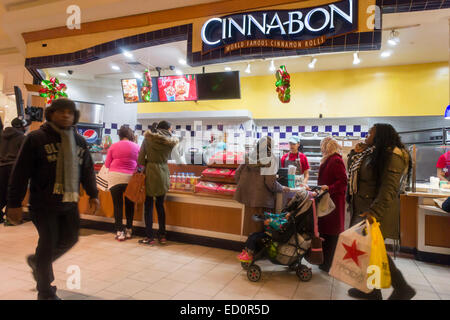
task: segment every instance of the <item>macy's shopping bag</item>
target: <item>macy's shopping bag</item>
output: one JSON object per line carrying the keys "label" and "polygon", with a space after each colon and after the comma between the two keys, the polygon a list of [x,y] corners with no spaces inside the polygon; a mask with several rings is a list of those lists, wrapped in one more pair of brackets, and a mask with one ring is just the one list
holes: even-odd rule
{"label": "macy's shopping bag", "polygon": [[[368,293],[372,290],[367,287],[367,268],[369,265],[369,261],[372,241],[369,222],[366,220],[341,233],[339,237],[329,274],[333,277],[363,292]],[[363,231],[365,229],[369,232],[364,236]]]}
{"label": "macy's shopping bag", "polygon": [[391,278],[388,260],[383,237],[378,222],[373,218],[375,220],[371,226],[371,237],[372,235],[371,250],[369,264],[370,267],[368,271],[369,275],[369,281],[373,287],[378,289],[385,288],[389,288],[391,285]]}

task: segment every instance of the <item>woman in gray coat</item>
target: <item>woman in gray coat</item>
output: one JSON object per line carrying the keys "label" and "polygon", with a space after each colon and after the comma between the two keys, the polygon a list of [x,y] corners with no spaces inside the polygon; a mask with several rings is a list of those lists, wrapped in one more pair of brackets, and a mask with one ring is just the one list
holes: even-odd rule
{"label": "woman in gray coat", "polygon": [[255,222],[251,219],[254,214],[263,214],[264,211],[273,212],[275,207],[275,194],[281,192],[288,192],[290,189],[281,185],[276,179],[277,167],[277,162],[272,153],[272,141],[270,137],[262,137],[258,142],[256,146],[246,159],[246,163],[239,166],[236,171],[235,178],[237,184],[237,188],[234,199],[245,205],[244,228],[243,232],[245,236],[255,232],[259,232],[263,231],[263,224]]}

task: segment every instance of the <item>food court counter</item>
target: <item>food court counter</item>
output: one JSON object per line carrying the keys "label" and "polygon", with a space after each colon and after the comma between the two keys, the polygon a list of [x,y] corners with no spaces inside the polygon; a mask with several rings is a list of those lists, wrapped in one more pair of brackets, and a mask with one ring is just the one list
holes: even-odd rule
{"label": "food court counter", "polygon": [[433,199],[439,199],[444,200],[450,196],[450,192],[438,189],[431,189],[428,184],[416,184],[416,192],[408,192],[401,196],[400,230],[401,238],[400,242],[401,246],[411,249],[415,253],[416,259],[441,263],[449,263],[450,259],[450,237],[449,233],[450,227],[450,214],[442,210]]}
{"label": "food court counter", "polygon": [[[166,217],[166,228],[168,232],[172,232],[189,235],[241,242],[245,242],[248,234],[244,234],[244,222],[245,206],[232,199],[232,195],[210,194],[171,190],[167,194],[165,203]],[[109,191],[99,191],[100,208],[95,214],[89,211],[88,195],[82,195],[79,204],[80,214],[82,219],[113,224],[114,222],[114,215],[112,198]],[[179,166],[169,165],[170,173],[179,172],[192,172],[198,175],[207,167],[201,166]],[[135,207],[134,227],[145,227],[144,218],[144,209],[142,204]],[[153,212],[153,217],[154,221],[153,228],[158,229],[156,209],[154,207]]]}

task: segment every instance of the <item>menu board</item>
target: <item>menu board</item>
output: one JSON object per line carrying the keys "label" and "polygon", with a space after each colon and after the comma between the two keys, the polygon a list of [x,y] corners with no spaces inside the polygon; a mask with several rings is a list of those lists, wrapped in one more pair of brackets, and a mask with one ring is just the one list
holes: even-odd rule
{"label": "menu board", "polygon": [[153,102],[159,101],[158,96],[157,84],[158,82],[156,76],[150,80],[145,88],[143,79],[122,79],[122,89],[123,93],[124,103]]}
{"label": "menu board", "polygon": [[159,101],[193,101],[198,100],[197,91],[197,86],[196,79],[195,75],[184,75],[180,76],[176,76],[158,77],[158,83]]}

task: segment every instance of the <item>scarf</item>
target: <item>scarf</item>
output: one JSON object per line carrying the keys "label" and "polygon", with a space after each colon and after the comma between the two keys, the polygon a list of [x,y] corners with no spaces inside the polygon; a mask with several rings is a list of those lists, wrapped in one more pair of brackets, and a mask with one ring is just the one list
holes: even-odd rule
{"label": "scarf", "polygon": [[353,156],[352,163],[349,169],[349,195],[353,195],[357,193],[357,187],[359,170],[361,166],[363,159],[374,151],[375,147],[376,146],[372,146],[365,149],[362,153],[358,153]]}
{"label": "scarf", "polygon": [[79,198],[79,168],[77,152],[78,149],[75,140],[73,129],[62,130],[49,121],[50,126],[61,136],[61,143],[58,152],[58,156],[56,166],[56,175],[53,194],[63,195],[63,199],[62,202],[78,202]]}

